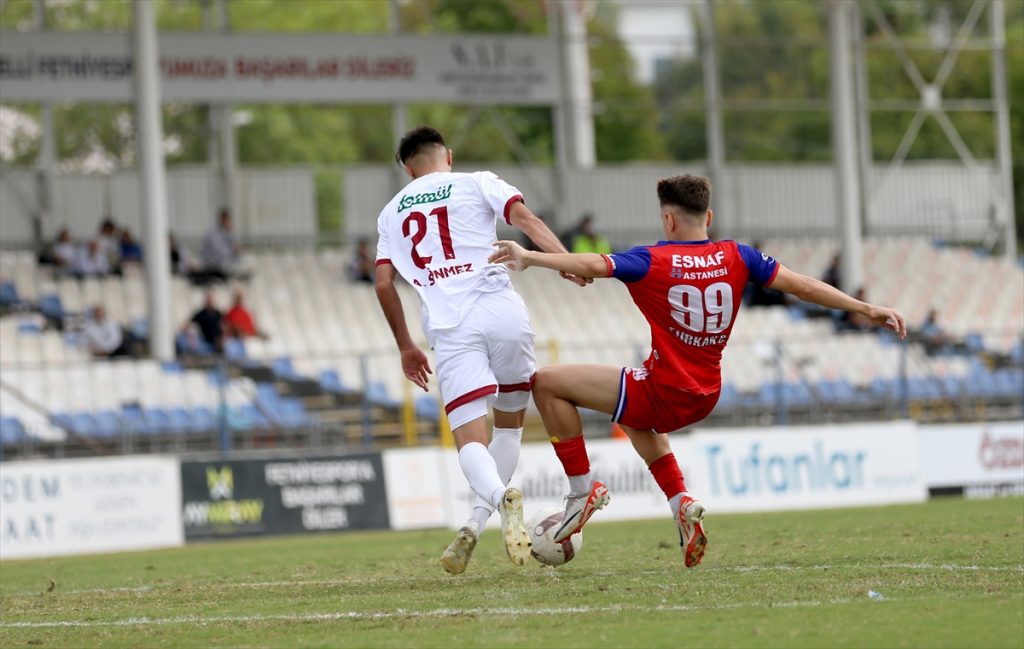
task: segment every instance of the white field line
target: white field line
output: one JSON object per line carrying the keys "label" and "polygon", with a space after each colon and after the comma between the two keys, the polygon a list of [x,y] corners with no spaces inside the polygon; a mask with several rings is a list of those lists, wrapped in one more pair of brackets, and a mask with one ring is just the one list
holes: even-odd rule
{"label": "white field line", "polygon": [[710,606],[676,605],[645,606],[631,605],[581,606],[577,607],[447,608],[419,611],[402,610],[372,612],[364,611],[350,611],[298,614],[204,616],[194,615],[161,618],[141,617],[106,620],[67,620],[0,622],[0,628],[14,629],[23,628],[162,626],[177,625],[240,624],[271,621],[288,622],[311,622],[353,620],[377,620],[398,619],[471,617],[504,617],[553,616],[557,615],[646,611],[667,612],[688,612],[706,610],[784,608],[810,608],[854,603],[852,599],[834,599],[826,601],[791,601],[765,604],[761,602],[737,603]]}
{"label": "white field line", "polygon": [[[1024,574],[1024,565],[983,566],[971,565],[918,563],[883,563],[879,564],[828,564],[805,566],[778,564],[756,566],[711,566],[698,568],[697,572],[742,573],[844,570],[888,570],[895,569],[925,571],[968,572],[1011,572]],[[432,578],[430,577],[383,577],[378,577],[311,580],[284,580],[241,582],[219,582],[196,584],[195,588],[202,590],[234,589],[295,588],[344,586],[355,586],[371,584],[408,582]],[[145,585],[134,587],[117,587],[62,590],[58,588],[56,594],[71,595],[85,594],[140,593],[184,586],[192,584],[173,583],[164,586],[154,585]],[[658,575],[665,571],[629,571],[628,576]],[[5,596],[19,596],[38,595],[40,590],[4,593]],[[622,572],[601,571],[589,574],[601,577],[623,576]],[[459,582],[491,578],[488,576],[471,576],[458,577]],[[439,574],[438,579],[448,578]]]}

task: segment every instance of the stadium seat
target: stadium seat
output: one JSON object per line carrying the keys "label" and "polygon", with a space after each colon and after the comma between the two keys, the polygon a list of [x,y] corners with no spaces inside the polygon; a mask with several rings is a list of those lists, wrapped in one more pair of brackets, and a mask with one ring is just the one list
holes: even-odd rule
{"label": "stadium seat", "polygon": [[436,398],[429,395],[423,395],[416,398],[415,403],[415,413],[418,418],[434,422],[440,421],[440,407]]}
{"label": "stadium seat", "polygon": [[7,446],[15,445],[21,443],[26,436],[26,432],[24,426],[20,420],[15,417],[4,416],[0,418],[0,445]]}
{"label": "stadium seat", "polygon": [[379,381],[371,381],[367,387],[365,396],[368,402],[373,405],[381,406],[387,408],[398,408],[402,403],[391,397],[384,383]]}

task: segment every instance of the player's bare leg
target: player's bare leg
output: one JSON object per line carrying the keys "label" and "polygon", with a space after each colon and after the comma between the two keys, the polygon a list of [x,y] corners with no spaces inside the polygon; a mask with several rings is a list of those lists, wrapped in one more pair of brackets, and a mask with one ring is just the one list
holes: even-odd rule
{"label": "player's bare leg", "polygon": [[682,474],[668,441],[668,435],[633,429],[626,426],[622,426],[638,454],[643,458],[656,481],[666,495],[678,529],[686,567],[693,567],[701,563],[707,544],[707,538],[703,525],[704,508],[702,504],[687,493]]}
{"label": "player's bare leg", "polygon": [[531,542],[525,528],[522,506],[522,494],[518,489],[505,487],[498,473],[497,465],[487,449],[487,426],[486,417],[480,417],[453,429],[453,435],[459,454],[460,465],[472,489],[487,502],[498,510],[501,516],[503,534],[506,550],[511,561],[517,565],[524,565],[530,556]]}
{"label": "player's bare leg", "polygon": [[568,477],[570,489],[566,499],[566,508],[562,523],[554,535],[555,542],[560,542],[579,532],[594,513],[608,504],[610,497],[606,485],[592,479],[582,431],[582,424],[577,407],[584,407],[612,414],[617,404],[621,372],[620,367],[597,365],[561,365],[543,368],[536,374],[533,395],[557,455]]}

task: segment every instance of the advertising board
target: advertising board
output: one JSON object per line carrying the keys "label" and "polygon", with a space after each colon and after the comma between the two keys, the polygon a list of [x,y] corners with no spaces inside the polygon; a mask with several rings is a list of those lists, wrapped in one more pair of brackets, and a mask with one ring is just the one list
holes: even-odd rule
{"label": "advertising board", "polygon": [[129,456],[97,459],[9,462],[0,463],[0,558],[6,559],[94,553],[176,546],[183,543],[180,503],[180,477],[177,459],[154,456]]}

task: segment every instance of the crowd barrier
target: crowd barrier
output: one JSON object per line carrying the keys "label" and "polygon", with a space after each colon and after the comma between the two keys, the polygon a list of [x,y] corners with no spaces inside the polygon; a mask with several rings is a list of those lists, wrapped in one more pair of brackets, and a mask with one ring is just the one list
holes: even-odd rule
{"label": "crowd barrier", "polygon": [[[456,451],[446,448],[409,448],[331,457],[193,461],[155,455],[80,460],[0,462],[0,559],[84,554],[181,546],[187,541],[244,536],[374,529],[403,530],[462,526],[475,500],[461,474]],[[698,494],[714,514],[922,502],[930,495],[958,494],[969,497],[1024,494],[1024,421],[1010,422],[931,426],[902,422],[702,431],[670,437],[672,448],[682,463],[689,490]],[[593,472],[611,488],[612,500],[600,520],[629,520],[664,516],[667,511],[663,496],[627,440],[602,439],[587,441]],[[561,504],[567,482],[549,444],[524,444],[513,484],[523,489],[527,512]]]}

